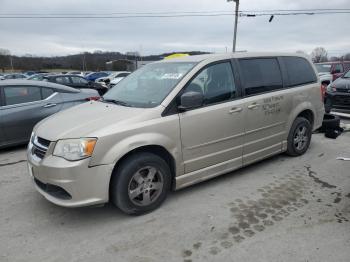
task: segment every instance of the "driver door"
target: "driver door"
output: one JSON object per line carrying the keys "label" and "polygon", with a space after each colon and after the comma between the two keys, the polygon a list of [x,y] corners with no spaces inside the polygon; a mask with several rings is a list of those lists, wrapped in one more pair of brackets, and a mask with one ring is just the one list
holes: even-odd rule
{"label": "driver door", "polygon": [[189,83],[185,88],[184,92],[192,91],[197,92],[202,92],[204,97],[204,103],[202,107],[190,110],[179,114],[181,131],[182,149],[184,163],[185,173],[192,173],[199,179],[214,176],[220,173],[238,168],[242,166],[242,162],[244,127],[244,110],[239,99],[234,79],[231,62],[227,61],[209,65],[202,69]]}

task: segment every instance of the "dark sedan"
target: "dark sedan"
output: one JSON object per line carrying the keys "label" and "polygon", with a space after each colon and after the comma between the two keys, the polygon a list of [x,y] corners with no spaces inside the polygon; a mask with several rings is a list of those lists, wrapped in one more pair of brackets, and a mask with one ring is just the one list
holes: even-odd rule
{"label": "dark sedan", "polygon": [[80,90],[65,86],[48,82],[24,80],[5,80],[0,82],[0,148],[25,143],[29,141],[30,135],[35,124],[46,117],[70,107],[98,97],[97,91],[92,89],[84,89]]}
{"label": "dark sedan", "polygon": [[337,79],[328,86],[327,89],[325,97],[325,106],[326,112],[328,112],[332,109],[343,111],[350,111],[350,70],[349,70],[342,76]]}
{"label": "dark sedan", "polygon": [[48,75],[43,77],[43,81],[47,81],[64,85],[69,86],[75,88],[82,89],[86,88],[93,89],[97,90],[100,95],[104,94],[108,91],[107,87],[95,82],[87,80],[83,77],[76,75],[61,74],[59,75]]}

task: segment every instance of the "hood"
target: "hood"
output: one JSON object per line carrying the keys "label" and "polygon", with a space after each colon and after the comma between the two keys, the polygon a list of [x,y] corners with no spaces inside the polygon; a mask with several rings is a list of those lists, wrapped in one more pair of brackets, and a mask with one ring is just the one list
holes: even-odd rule
{"label": "hood", "polygon": [[332,87],[344,89],[350,89],[350,78],[337,78],[331,85]]}
{"label": "hood", "polygon": [[52,141],[56,141],[59,139],[89,137],[93,137],[98,136],[98,132],[113,125],[118,127],[121,127],[145,120],[155,118],[153,117],[158,115],[154,113],[157,108],[150,108],[150,109],[126,107],[113,104],[96,101],[85,103],[71,108],[53,115],[43,120],[36,125],[33,132],[40,137]]}

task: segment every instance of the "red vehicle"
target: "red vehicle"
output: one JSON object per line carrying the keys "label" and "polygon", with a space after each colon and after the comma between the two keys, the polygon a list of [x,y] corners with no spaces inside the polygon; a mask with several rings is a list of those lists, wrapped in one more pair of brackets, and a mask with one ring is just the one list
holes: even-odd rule
{"label": "red vehicle", "polygon": [[329,73],[333,75],[333,81],[344,74],[344,72],[347,72],[350,68],[350,61],[333,61],[335,62],[330,62],[316,63],[315,65],[319,73]]}

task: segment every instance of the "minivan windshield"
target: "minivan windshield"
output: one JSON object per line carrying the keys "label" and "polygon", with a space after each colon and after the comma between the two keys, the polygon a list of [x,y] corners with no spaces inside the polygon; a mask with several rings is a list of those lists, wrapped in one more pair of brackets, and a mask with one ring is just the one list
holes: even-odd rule
{"label": "minivan windshield", "polygon": [[106,101],[116,101],[118,104],[135,107],[148,108],[158,106],[180,81],[196,64],[195,62],[168,62],[154,63],[146,65],[136,71],[125,78],[106,93],[102,98]]}

